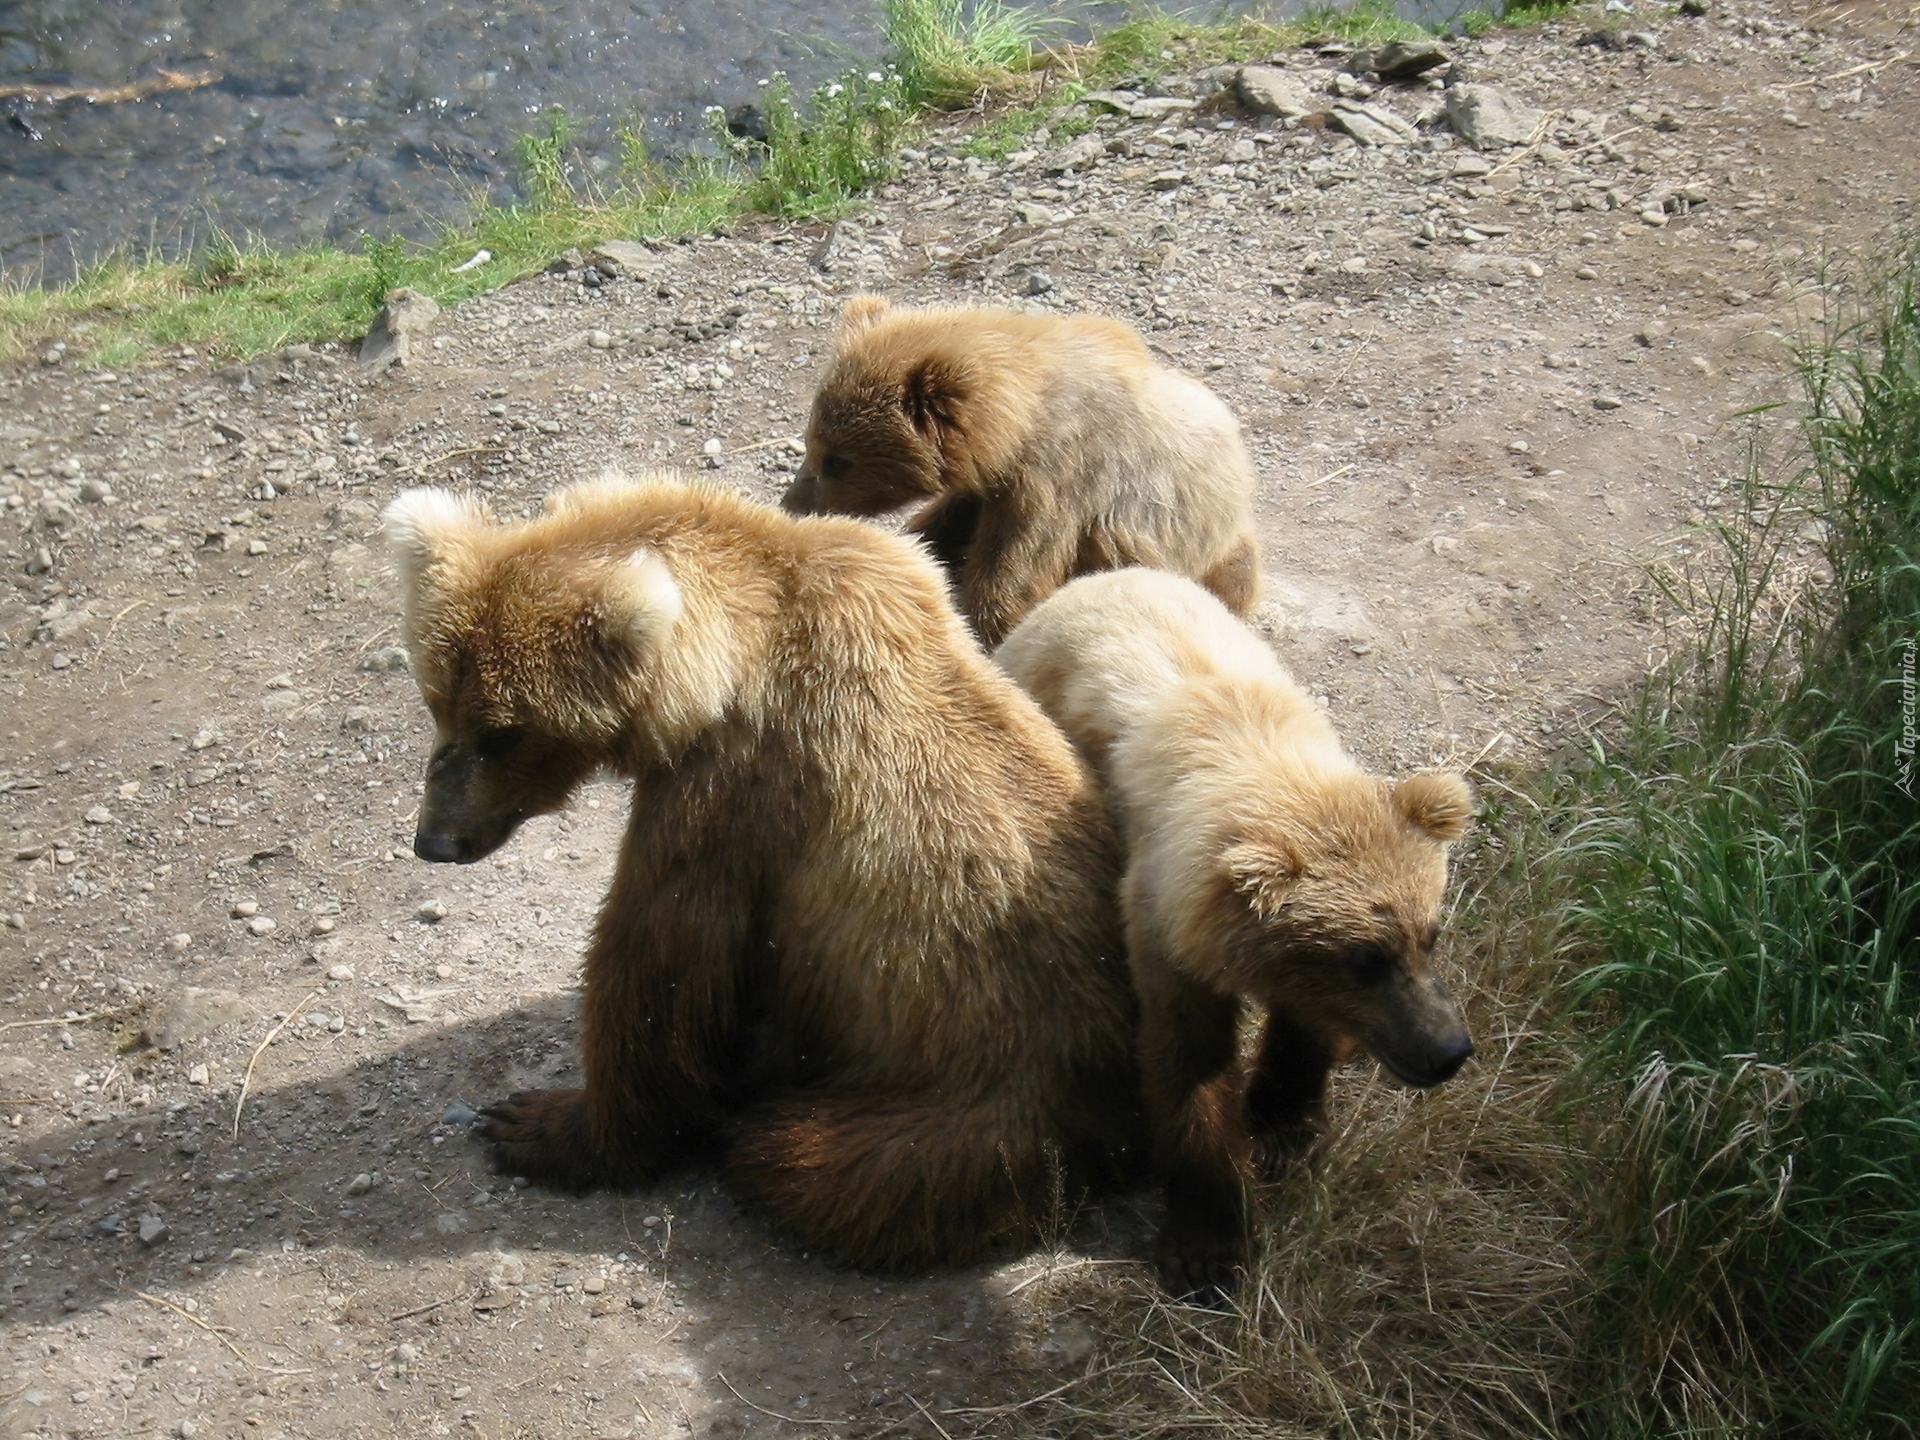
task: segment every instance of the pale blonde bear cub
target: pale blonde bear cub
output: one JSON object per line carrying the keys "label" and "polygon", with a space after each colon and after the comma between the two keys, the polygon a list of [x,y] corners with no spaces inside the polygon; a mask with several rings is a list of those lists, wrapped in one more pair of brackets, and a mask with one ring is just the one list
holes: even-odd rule
{"label": "pale blonde bear cub", "polygon": [[805,462],[782,502],[790,512],[880,515],[917,503],[909,525],[949,572],[963,612],[985,645],[993,646],[1035,605],[1073,576],[1132,565],[1152,566],[1193,576],[1243,615],[1258,598],[1259,554],[1249,506],[1256,479],[1233,414],[1204,384],[1154,361],[1137,332],[1122,322],[1097,316],[1034,314],[996,308],[893,308],[880,296],[849,299],[807,425]]}
{"label": "pale blonde bear cub", "polygon": [[[1158,1256],[1164,1283],[1179,1293],[1224,1291],[1246,1254],[1246,1188],[1256,1154],[1295,1151],[1322,1127],[1328,1073],[1358,1046],[1404,1083],[1427,1088],[1452,1076],[1474,1048],[1455,1002],[1428,967],[1447,877],[1447,847],[1467,830],[1474,800],[1460,776],[1417,772],[1392,783],[1366,774],[1346,753],[1329,722],[1261,640],[1197,584],[1166,573],[1131,568],[1075,580],[1038,607],[1002,644],[995,658],[1065,731],[1102,777],[1128,853],[1122,907],[1142,1014],[1141,1065],[1158,1173],[1168,1197]],[[1245,1002],[1265,1010],[1265,1026],[1251,1074],[1243,1074],[1236,1038]]]}

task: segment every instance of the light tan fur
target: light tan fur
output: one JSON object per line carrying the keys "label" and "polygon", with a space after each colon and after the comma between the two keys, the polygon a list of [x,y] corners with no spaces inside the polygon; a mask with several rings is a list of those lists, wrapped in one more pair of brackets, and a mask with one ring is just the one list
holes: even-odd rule
{"label": "light tan fur", "polygon": [[[1327,1072],[1355,1046],[1365,1047],[1404,1083],[1428,1086],[1448,1077],[1472,1050],[1455,1004],[1428,967],[1447,875],[1447,848],[1471,823],[1472,793],[1458,775],[1412,773],[1393,784],[1368,775],[1348,756],[1330,723],[1262,641],[1196,584],[1158,571],[1127,570],[1075,580],[1041,605],[1007,638],[995,658],[1067,732],[1104,778],[1128,855],[1123,897],[1132,969],[1143,1007],[1142,1066],[1169,1210],[1160,1256],[1170,1285],[1197,1290],[1221,1287],[1244,1252],[1243,1184],[1257,1148],[1297,1149],[1322,1121]],[[1261,1054],[1250,1078],[1242,1076],[1234,1040],[1242,1001],[1267,1012]]]}
{"label": "light tan fur", "polygon": [[481,505],[434,491],[408,491],[387,514],[406,589],[407,644],[437,732],[415,846],[424,859],[473,861],[497,848],[526,816],[559,807],[582,777],[601,767],[634,780],[631,819],[587,957],[581,1027],[584,1088],[517,1095],[490,1108],[485,1126],[505,1170],[566,1187],[644,1183],[696,1149],[718,1147],[739,1195],[772,1208],[810,1241],[861,1263],[904,1267],[965,1258],[1021,1224],[1061,1165],[1071,1186],[1099,1183],[1124,1169],[1134,1127],[1133,1011],[1117,920],[1118,857],[1097,785],[1063,737],[978,649],[918,546],[849,520],[793,518],[712,487],[612,478],[561,492],[540,519],[497,525]]}
{"label": "light tan fur", "polygon": [[1206,386],[1153,360],[1136,332],[1116,320],[985,308],[894,309],[877,296],[849,300],[808,422],[806,461],[783,502],[790,511],[876,515],[921,502],[910,526],[953,574],[962,610],[990,646],[1045,596],[1072,576],[1131,565],[1152,566],[1193,576],[1244,615],[1258,598],[1259,559],[1249,506],[1256,480],[1235,418]]}

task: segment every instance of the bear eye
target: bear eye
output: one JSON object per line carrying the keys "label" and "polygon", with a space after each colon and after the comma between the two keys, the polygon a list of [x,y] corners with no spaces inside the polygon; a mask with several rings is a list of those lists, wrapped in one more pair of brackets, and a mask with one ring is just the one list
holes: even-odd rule
{"label": "bear eye", "polygon": [[1365,989],[1384,983],[1396,964],[1396,956],[1383,946],[1367,946],[1348,954],[1346,965],[1353,982]]}
{"label": "bear eye", "polygon": [[481,731],[475,738],[474,747],[480,758],[491,761],[505,759],[517,750],[525,738],[524,731],[517,727],[500,727]]}
{"label": "bear eye", "polygon": [[848,474],[852,468],[852,462],[848,456],[838,453],[830,453],[822,460],[821,473],[832,480],[842,478]]}

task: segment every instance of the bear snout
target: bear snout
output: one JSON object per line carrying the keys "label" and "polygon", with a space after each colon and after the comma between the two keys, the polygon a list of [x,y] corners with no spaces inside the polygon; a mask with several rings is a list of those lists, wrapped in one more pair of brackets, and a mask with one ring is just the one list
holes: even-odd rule
{"label": "bear snout", "polygon": [[1433,1077],[1428,1084],[1438,1084],[1452,1077],[1474,1053],[1475,1048],[1468,1032],[1463,1028],[1434,1042],[1428,1056],[1428,1071]]}
{"label": "bear snout", "polygon": [[463,847],[458,840],[449,835],[418,830],[414,842],[414,852],[419,859],[435,863],[458,863],[463,857]]}
{"label": "bear snout", "polygon": [[804,468],[797,474],[780,501],[782,509],[791,514],[808,515],[815,513],[817,506],[818,476],[809,469]]}

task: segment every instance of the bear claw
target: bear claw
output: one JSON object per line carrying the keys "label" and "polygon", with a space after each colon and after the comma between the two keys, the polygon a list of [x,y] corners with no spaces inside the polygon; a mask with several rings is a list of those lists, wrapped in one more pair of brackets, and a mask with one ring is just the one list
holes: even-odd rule
{"label": "bear claw", "polygon": [[591,1150],[584,1134],[584,1092],[578,1090],[520,1091],[481,1110],[476,1132],[481,1139],[493,1146],[495,1166],[500,1173],[512,1173],[555,1188],[580,1190],[592,1187],[596,1180],[589,1165]]}
{"label": "bear claw", "polygon": [[1206,1309],[1228,1309],[1245,1265],[1245,1247],[1238,1242],[1211,1235],[1191,1235],[1176,1237],[1164,1235],[1158,1248],[1157,1267],[1163,1288],[1174,1297]]}

